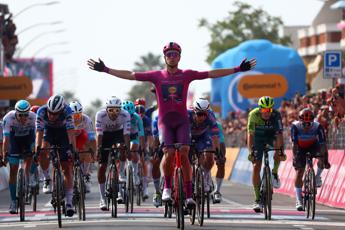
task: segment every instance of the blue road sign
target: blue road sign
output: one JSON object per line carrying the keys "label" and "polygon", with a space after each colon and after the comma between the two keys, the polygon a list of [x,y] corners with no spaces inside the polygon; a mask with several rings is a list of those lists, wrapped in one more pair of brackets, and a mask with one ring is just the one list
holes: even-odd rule
{"label": "blue road sign", "polygon": [[342,55],[341,51],[326,51],[324,54],[324,78],[328,79],[333,78],[341,78],[342,76]]}

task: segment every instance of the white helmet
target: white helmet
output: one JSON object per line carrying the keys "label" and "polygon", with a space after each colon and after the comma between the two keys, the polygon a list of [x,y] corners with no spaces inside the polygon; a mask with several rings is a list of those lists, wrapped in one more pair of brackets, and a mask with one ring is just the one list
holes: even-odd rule
{"label": "white helmet", "polygon": [[122,104],[121,100],[115,96],[113,96],[107,100],[106,103],[106,108],[115,107],[121,108]]}
{"label": "white helmet", "polygon": [[71,101],[69,105],[72,110],[73,115],[75,113],[81,113],[83,112],[83,108],[81,104],[77,101]]}
{"label": "white helmet", "polygon": [[198,98],[198,99],[194,101],[193,105],[193,109],[196,111],[202,111],[200,112],[208,111],[208,110],[210,106],[210,105],[207,99],[203,98]]}
{"label": "white helmet", "polygon": [[55,113],[61,111],[65,106],[65,102],[63,96],[59,95],[54,95],[50,97],[47,103],[47,107],[50,112]]}

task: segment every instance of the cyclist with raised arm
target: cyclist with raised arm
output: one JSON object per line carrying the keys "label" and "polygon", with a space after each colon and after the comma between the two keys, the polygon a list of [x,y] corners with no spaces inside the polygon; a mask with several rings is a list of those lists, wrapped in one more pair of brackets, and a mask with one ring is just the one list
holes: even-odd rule
{"label": "cyclist with raised arm", "polygon": [[208,78],[214,78],[226,76],[237,72],[250,70],[257,64],[255,59],[248,61],[246,59],[241,62],[240,66],[234,68],[222,69],[218,69],[207,71],[180,70],[178,66],[181,56],[181,48],[176,42],[170,42],[162,48],[166,65],[166,69],[162,70],[142,72],[134,72],[126,70],[121,70],[109,68],[99,58],[99,63],[90,58],[87,63],[90,69],[109,74],[123,79],[143,81],[149,81],[155,85],[159,114],[159,121],[162,132],[163,140],[165,144],[165,153],[166,157],[164,158],[163,167],[165,182],[165,187],[162,198],[166,201],[171,200],[171,192],[172,178],[175,166],[174,162],[175,152],[174,144],[178,143],[182,144],[179,151],[181,155],[183,178],[186,195],[186,201],[185,206],[190,207],[196,205],[192,197],[192,170],[188,158],[190,139],[189,131],[190,129],[188,115],[186,105],[187,93],[190,82],[194,80],[200,80]]}
{"label": "cyclist with raised arm", "polygon": [[130,138],[131,145],[130,149],[131,153],[131,159],[133,168],[134,182],[135,186],[140,184],[140,180],[138,172],[138,167],[139,157],[138,152],[140,147],[140,151],[144,151],[145,146],[145,142],[144,131],[143,122],[141,118],[135,111],[135,107],[133,102],[131,101],[124,101],[122,104],[122,109],[126,110],[130,115],[131,119]]}
{"label": "cyclist with raised arm", "polygon": [[[248,116],[248,123],[247,128],[248,134],[247,141],[249,153],[248,158],[253,164],[253,168],[252,181],[254,189],[255,199],[253,206],[253,210],[257,213],[262,211],[260,192],[260,176],[263,154],[266,144],[273,146],[275,141],[275,147],[279,148],[283,150],[283,127],[280,112],[274,109],[273,110],[274,102],[270,96],[263,96],[258,101],[258,108],[253,109]],[[282,151],[281,153],[277,151],[274,155],[274,165],[272,171],[272,177],[273,179],[272,184],[274,188],[280,188],[280,181],[278,175],[279,162],[286,159],[286,155]]]}
{"label": "cyclist with raised arm", "polygon": [[207,99],[199,98],[193,102],[193,109],[188,111],[190,121],[191,131],[191,137],[194,147],[198,154],[202,153],[199,157],[199,160],[204,171],[204,191],[209,192],[212,185],[211,169],[214,164],[214,156],[213,151],[218,148],[219,144],[219,132],[214,113],[210,109],[210,105]]}
{"label": "cyclist with raised arm", "polygon": [[[74,215],[74,210],[72,202],[73,194],[73,164],[72,153],[76,148],[76,144],[74,132],[74,125],[72,115],[72,111],[61,95],[53,95],[48,100],[47,104],[40,107],[37,112],[36,123],[36,149],[38,152],[40,148],[48,148],[53,145],[56,145],[64,149],[59,152],[61,156],[59,156],[64,177],[64,184],[66,207],[66,215],[70,217]],[[40,159],[40,165],[42,169],[44,178],[43,193],[51,193],[49,168],[50,160],[49,162],[48,151],[43,151],[39,153]]]}
{"label": "cyclist with raised arm", "polygon": [[217,165],[216,180],[215,189],[213,192],[213,199],[214,203],[220,203],[222,199],[221,190],[222,183],[225,175],[225,171],[226,153],[226,149],[223,131],[222,125],[217,120],[217,124],[219,132],[218,137],[219,135],[219,145],[216,150],[217,151],[216,158],[216,167]]}
{"label": "cyclist with raised arm", "polygon": [[[140,116],[143,122],[144,134],[145,138],[144,143],[145,141],[145,148],[146,152],[151,152],[151,154],[153,150],[153,146],[152,125],[152,121],[145,113],[146,111],[144,106],[140,104],[139,104],[135,106],[136,113]],[[146,156],[142,156],[141,158],[141,162],[143,166],[143,199],[147,199],[149,197],[148,192],[148,185],[149,181],[148,174],[148,165],[150,163],[146,160]]]}
{"label": "cyclist with raised arm", "polygon": [[32,155],[28,154],[32,152],[32,148],[35,142],[35,126],[36,114],[30,111],[30,105],[28,101],[24,100],[19,100],[15,105],[15,110],[10,111],[4,116],[3,121],[3,143],[2,147],[4,164],[6,165],[7,161],[8,161],[10,165],[9,182],[9,189],[11,200],[9,211],[10,214],[17,214],[16,200],[17,176],[19,164],[19,159],[25,159],[25,174],[27,178],[30,170],[30,180],[33,176],[31,172]]}
{"label": "cyclist with raised arm", "polygon": [[[94,128],[93,123],[90,117],[83,112],[83,107],[80,102],[76,101],[72,101],[69,105],[72,111],[72,115],[75,127],[76,145],[78,151],[85,151],[91,149],[94,153],[96,150],[96,145],[95,132]],[[90,152],[89,154],[81,154],[80,157],[81,167],[83,174],[85,182],[85,192],[88,193],[90,192],[90,187],[91,183],[90,166],[93,161],[93,157]]]}
{"label": "cyclist with raised arm", "polygon": [[325,134],[324,129],[320,123],[314,121],[314,115],[312,111],[308,108],[303,108],[299,113],[299,120],[292,123],[291,128],[291,138],[293,146],[293,165],[296,171],[295,181],[296,201],[296,209],[299,211],[303,211],[302,193],[302,188],[303,182],[302,180],[305,169],[306,163],[306,153],[310,152],[313,157],[319,157],[316,178],[316,186],[321,187],[322,185],[321,174],[324,168],[329,169],[330,165],[328,161],[328,152],[326,144],[326,138]]}
{"label": "cyclist with raised arm", "polygon": [[[100,197],[100,209],[105,212],[107,208],[105,193],[106,170],[108,164],[109,152],[102,149],[105,148],[110,148],[114,145],[120,143],[125,146],[128,151],[130,147],[130,130],[131,126],[130,119],[130,114],[126,110],[122,109],[122,104],[120,99],[114,96],[106,101],[106,108],[101,110],[96,113],[96,141],[97,147],[96,158],[99,163],[98,174],[98,178]],[[119,173],[120,174],[119,179],[121,180],[125,180],[125,171],[126,153],[122,151],[120,156]],[[119,191],[118,195],[122,195]]]}

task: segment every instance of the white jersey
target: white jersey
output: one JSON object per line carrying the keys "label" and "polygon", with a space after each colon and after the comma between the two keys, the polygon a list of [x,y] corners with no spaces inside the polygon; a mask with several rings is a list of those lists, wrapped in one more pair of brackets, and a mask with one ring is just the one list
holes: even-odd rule
{"label": "white jersey", "polygon": [[11,133],[15,136],[25,136],[31,134],[35,131],[35,127],[36,115],[35,113],[30,111],[27,120],[24,124],[20,123],[16,116],[15,117],[16,112],[17,111],[13,110],[9,112],[8,112],[3,119],[3,135],[8,137]]}
{"label": "white jersey", "polygon": [[78,125],[75,121],[74,123],[76,136],[79,136],[82,130],[84,130],[86,131],[88,135],[88,139],[90,140],[94,140],[95,138],[95,133],[93,123],[91,119],[88,115],[84,114],[82,114],[82,120]]}
{"label": "white jersey", "polygon": [[108,115],[105,109],[101,110],[96,113],[96,134],[99,135],[103,135],[103,132],[112,132],[117,131],[123,129],[123,134],[125,135],[129,135],[130,133],[131,125],[131,121],[130,114],[126,111],[122,109],[118,116],[116,120],[111,120]]}

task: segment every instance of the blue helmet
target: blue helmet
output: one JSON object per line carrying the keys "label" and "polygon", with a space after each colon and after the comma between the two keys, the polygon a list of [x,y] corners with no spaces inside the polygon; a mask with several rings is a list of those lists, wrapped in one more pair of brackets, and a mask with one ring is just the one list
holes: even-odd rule
{"label": "blue helmet", "polygon": [[16,111],[21,113],[25,113],[30,111],[31,106],[29,102],[25,100],[19,100],[15,105],[15,109]]}
{"label": "blue helmet", "polygon": [[125,110],[131,115],[135,113],[135,106],[133,102],[131,101],[124,101],[122,104],[122,108]]}

